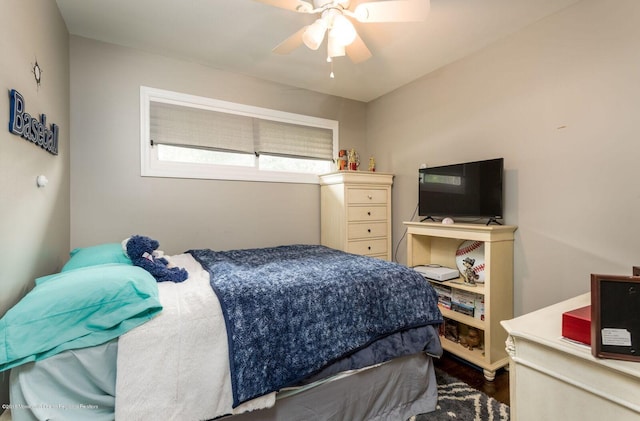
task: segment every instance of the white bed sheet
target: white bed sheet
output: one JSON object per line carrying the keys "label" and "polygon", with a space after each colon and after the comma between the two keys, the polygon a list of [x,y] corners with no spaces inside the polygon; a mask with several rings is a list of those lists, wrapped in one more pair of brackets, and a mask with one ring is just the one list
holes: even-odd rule
{"label": "white bed sheet", "polygon": [[164,256],[177,266],[184,267],[189,273],[189,279],[179,284],[168,282],[159,283],[159,297],[164,309],[156,318],[120,337],[118,347],[115,414],[118,420],[147,420],[154,419],[205,420],[228,414],[237,414],[256,409],[272,407],[275,401],[275,392],[245,403],[233,409],[226,327],[219,302],[209,283],[209,273],[189,254]]}

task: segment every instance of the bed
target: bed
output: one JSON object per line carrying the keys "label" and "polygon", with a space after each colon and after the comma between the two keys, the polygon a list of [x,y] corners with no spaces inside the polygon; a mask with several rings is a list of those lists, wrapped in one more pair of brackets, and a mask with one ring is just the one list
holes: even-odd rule
{"label": "bed", "polygon": [[[265,420],[400,420],[434,410],[438,398],[432,359],[442,354],[437,329],[442,320],[434,290],[421,276],[404,266],[313,245],[295,245],[259,249],[226,251],[198,250],[166,257],[170,264],[186,269],[190,277],[184,282],[156,282],[157,294],[143,292],[146,308],[138,307],[139,313],[105,330],[111,334],[92,339],[93,331],[76,339],[81,346],[57,345],[58,353],[47,350],[20,358],[17,364],[11,363],[10,388],[13,420],[56,419],[135,420],[158,419],[198,420],[227,419],[234,421]],[[104,263],[103,258],[93,265],[69,269],[74,275],[93,270],[117,272],[132,265],[126,261]],[[37,281],[37,285],[48,286],[58,278]]]}

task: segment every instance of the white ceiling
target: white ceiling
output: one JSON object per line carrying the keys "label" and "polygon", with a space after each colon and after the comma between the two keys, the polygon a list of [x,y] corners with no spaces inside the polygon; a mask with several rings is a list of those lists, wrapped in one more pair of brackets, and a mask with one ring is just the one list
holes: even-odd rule
{"label": "white ceiling", "polygon": [[416,23],[356,23],[357,30],[373,54],[373,58],[355,65],[346,56],[334,60],[335,79],[329,78],[330,64],[326,62],[326,46],[312,52],[304,46],[285,56],[271,53],[272,48],[302,27],[313,22],[315,16],[296,13],[266,5],[253,0],[55,0],[71,34],[201,63],[215,68],[352,99],[368,102],[449,63],[453,62],[580,0],[431,0],[431,10],[425,22]]}

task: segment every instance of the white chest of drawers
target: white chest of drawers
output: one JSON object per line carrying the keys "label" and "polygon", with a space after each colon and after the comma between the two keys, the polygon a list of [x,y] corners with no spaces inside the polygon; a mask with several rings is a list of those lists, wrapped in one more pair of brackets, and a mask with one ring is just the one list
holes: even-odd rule
{"label": "white chest of drawers", "polygon": [[510,320],[501,321],[509,335],[507,346],[510,357],[510,388],[511,420],[518,421],[563,420],[570,421],[638,421],[640,416],[640,363],[634,362],[593,358],[590,347],[562,340],[562,313],[591,304],[590,293],[582,295]]}
{"label": "white chest of drawers", "polygon": [[384,173],[349,171],[341,171],[320,176],[321,192],[321,244],[330,247],[352,253],[377,257],[387,260],[391,260],[392,253],[391,238],[391,188],[393,181],[393,175]]}

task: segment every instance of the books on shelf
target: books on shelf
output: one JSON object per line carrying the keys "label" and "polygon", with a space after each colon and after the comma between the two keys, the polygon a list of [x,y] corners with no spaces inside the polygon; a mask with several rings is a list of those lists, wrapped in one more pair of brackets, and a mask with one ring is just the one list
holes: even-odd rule
{"label": "books on shelf", "polygon": [[445,285],[433,284],[432,285],[435,290],[437,294],[438,300],[438,304],[442,307],[447,309],[451,309],[452,300],[451,299],[451,288]]}
{"label": "books on shelf", "polygon": [[451,310],[466,315],[470,317],[474,317],[474,306],[469,306],[465,304],[457,302],[452,301]]}
{"label": "books on shelf", "polygon": [[[455,288],[453,288],[451,296],[452,304],[452,310],[454,306],[461,310],[456,310],[472,317],[474,312],[475,304],[475,293]],[[466,312],[470,310],[470,315]]]}
{"label": "books on shelf", "polygon": [[485,298],[483,294],[475,294],[475,298],[474,305],[475,309],[474,312],[474,317],[477,319],[484,321],[485,317]]}
{"label": "books on shelf", "polygon": [[442,308],[450,310],[472,317],[482,320],[484,320],[484,295],[454,288],[447,285],[432,283],[432,286],[436,291],[438,298],[438,303]]}

